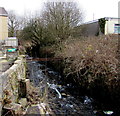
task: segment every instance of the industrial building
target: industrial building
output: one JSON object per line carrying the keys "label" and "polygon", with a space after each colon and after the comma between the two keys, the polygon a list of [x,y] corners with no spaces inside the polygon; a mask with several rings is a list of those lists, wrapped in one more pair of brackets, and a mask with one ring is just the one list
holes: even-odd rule
{"label": "industrial building", "polygon": [[108,34],[120,34],[120,20],[119,22],[120,19],[119,18],[115,18],[107,17],[108,18],[104,18],[106,19],[105,30],[105,35]]}
{"label": "industrial building", "polygon": [[92,36],[104,34],[104,35],[113,34],[120,34],[120,18],[106,17],[104,18],[102,18],[95,20],[82,24],[79,26],[77,27],[81,27],[83,31],[82,30],[82,35],[87,36]]}

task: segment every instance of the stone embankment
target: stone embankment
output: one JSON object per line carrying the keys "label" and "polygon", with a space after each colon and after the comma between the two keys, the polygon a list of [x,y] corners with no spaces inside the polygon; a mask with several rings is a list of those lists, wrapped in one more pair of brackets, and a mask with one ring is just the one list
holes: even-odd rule
{"label": "stone embankment", "polygon": [[[48,109],[51,113],[52,112],[51,109],[48,108],[50,107],[45,105],[48,104],[44,102],[48,101],[46,99],[47,93],[45,92],[47,88],[48,87],[46,87],[42,89],[42,83],[38,89],[32,85],[29,79],[26,79],[27,75],[26,73],[27,71],[27,64],[26,59],[24,55],[20,55],[12,64],[12,66],[10,65],[9,67],[7,66],[7,69],[2,66],[0,68],[0,116],[19,116],[31,114],[36,114],[36,113],[40,115],[41,114],[46,114],[47,111],[48,113]],[[41,88],[41,91],[37,90]],[[5,63],[2,64],[5,65]],[[8,65],[10,63],[6,64]],[[4,68],[5,70],[2,69]],[[45,91],[42,90],[44,89]],[[36,110],[37,108],[37,112]]]}
{"label": "stone embankment", "polygon": [[12,66],[7,70],[5,72],[1,72],[0,75],[0,116],[6,114],[6,113],[17,114],[21,113],[22,108],[22,104],[20,102],[22,101],[27,102],[26,98],[25,100],[26,94],[26,83],[30,80],[26,79],[26,64],[25,57],[23,56],[19,56]]}

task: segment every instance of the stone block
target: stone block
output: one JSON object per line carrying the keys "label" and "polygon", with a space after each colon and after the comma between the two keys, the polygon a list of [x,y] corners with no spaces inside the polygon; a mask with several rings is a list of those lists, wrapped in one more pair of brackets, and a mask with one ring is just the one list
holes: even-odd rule
{"label": "stone block", "polygon": [[21,60],[17,60],[13,63],[16,64],[22,63],[21,62]]}
{"label": "stone block", "polygon": [[30,85],[30,80],[28,79],[25,80],[26,85],[26,89],[27,93],[31,91],[31,86],[30,88],[31,83]]}
{"label": "stone block", "polygon": [[27,98],[22,98],[19,100],[20,106],[21,104],[23,108],[27,106]]}
{"label": "stone block", "polygon": [[33,115],[38,114],[36,115],[41,115],[45,116],[45,112],[43,108],[38,105],[33,105],[29,107],[28,106],[27,113],[26,111],[27,116],[31,114]]}
{"label": "stone block", "polygon": [[9,103],[11,104],[6,104],[3,108],[2,115],[10,116],[11,115],[21,115],[22,113],[22,106],[20,104],[14,103]]}

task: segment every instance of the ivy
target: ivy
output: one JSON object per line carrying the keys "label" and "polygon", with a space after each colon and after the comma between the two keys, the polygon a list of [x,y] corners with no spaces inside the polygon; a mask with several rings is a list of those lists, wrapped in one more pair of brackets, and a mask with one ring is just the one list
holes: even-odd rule
{"label": "ivy", "polygon": [[104,18],[103,18],[99,19],[99,21],[100,30],[104,35],[105,31],[105,27],[106,19]]}

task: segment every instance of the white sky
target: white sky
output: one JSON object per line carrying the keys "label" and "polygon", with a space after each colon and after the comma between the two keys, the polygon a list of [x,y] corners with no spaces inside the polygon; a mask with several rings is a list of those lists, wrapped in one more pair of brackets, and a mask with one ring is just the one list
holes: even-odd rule
{"label": "white sky", "polygon": [[[118,3],[120,0],[61,0],[64,1],[74,1],[78,2],[78,5],[82,5],[81,6],[85,14],[85,22],[88,21],[89,21],[93,20],[93,16],[95,20],[96,19],[97,19],[105,17],[118,17]],[[20,15],[24,15],[24,14],[26,15],[28,13],[37,11],[42,9],[42,7],[44,2],[50,1],[52,0],[0,0],[0,7],[4,7],[7,10],[15,10],[16,13]],[[56,1],[61,1],[59,0],[53,0]],[[94,13],[94,16],[93,15]]]}

